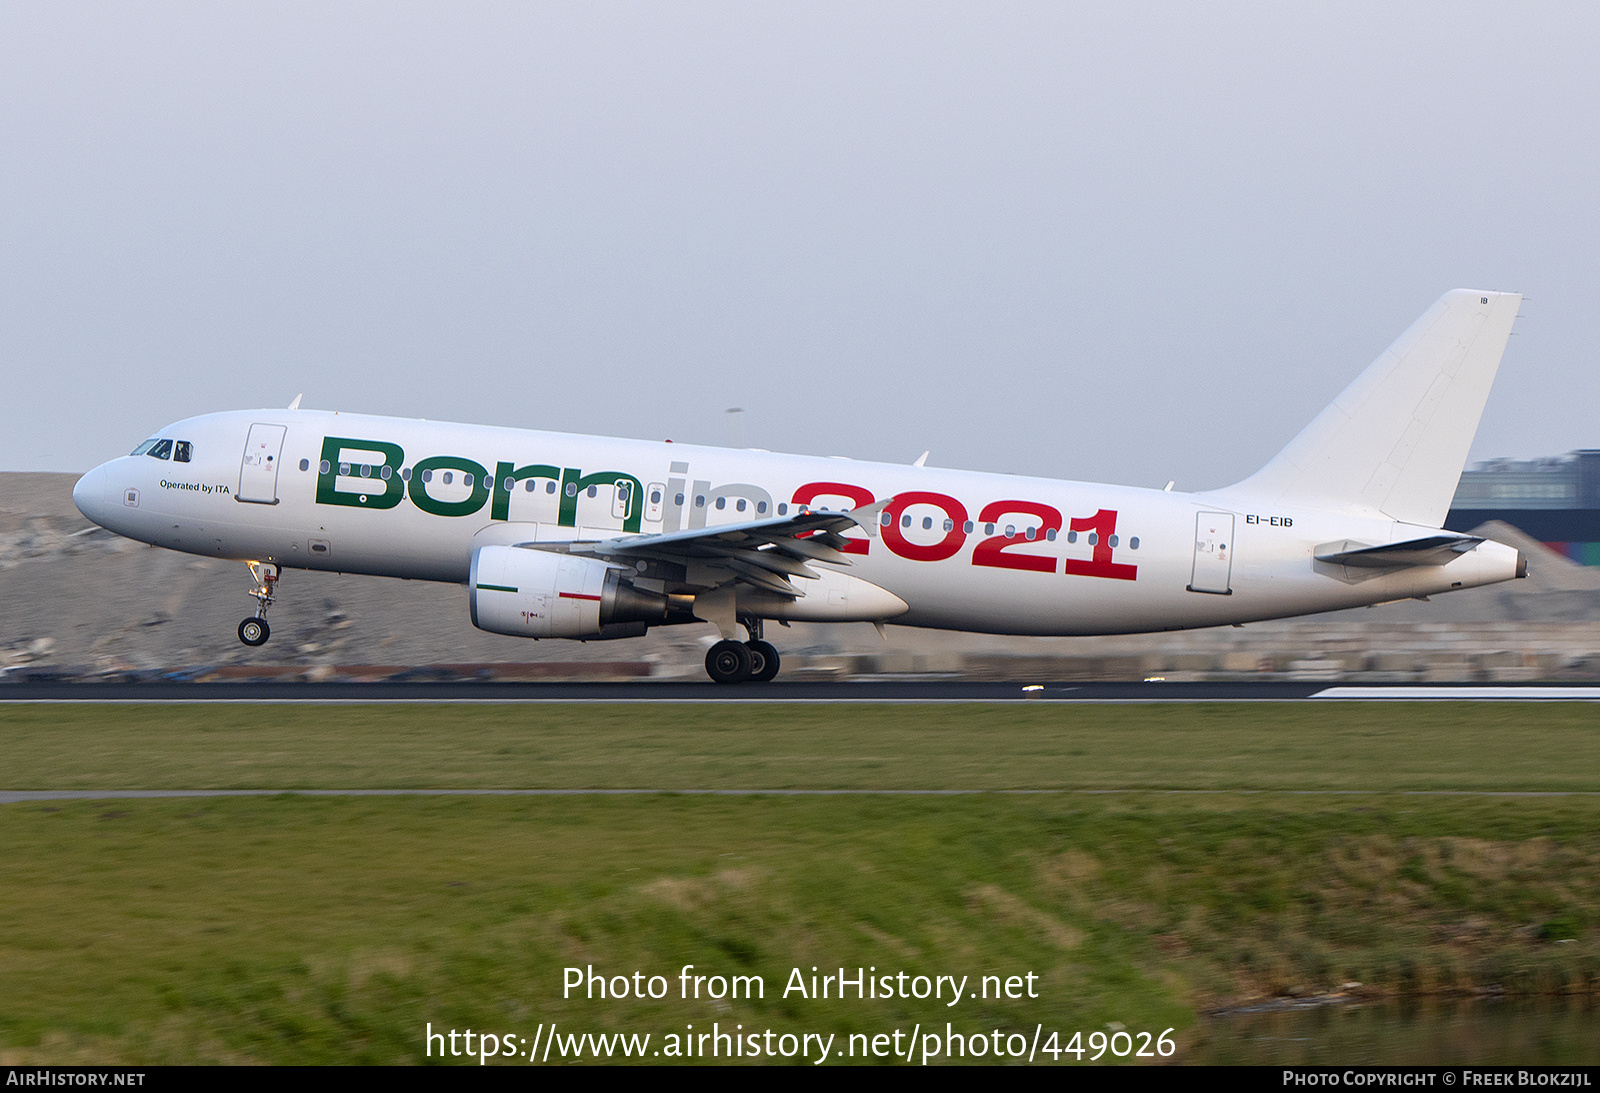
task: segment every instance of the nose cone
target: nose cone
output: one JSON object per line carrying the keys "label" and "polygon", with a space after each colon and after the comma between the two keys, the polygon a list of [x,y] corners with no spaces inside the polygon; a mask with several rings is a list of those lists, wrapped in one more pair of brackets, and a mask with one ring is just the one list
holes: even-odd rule
{"label": "nose cone", "polygon": [[84,516],[95,523],[104,526],[104,517],[107,506],[105,496],[107,488],[108,474],[104,465],[100,465],[82,476],[74,486],[72,496],[75,505]]}

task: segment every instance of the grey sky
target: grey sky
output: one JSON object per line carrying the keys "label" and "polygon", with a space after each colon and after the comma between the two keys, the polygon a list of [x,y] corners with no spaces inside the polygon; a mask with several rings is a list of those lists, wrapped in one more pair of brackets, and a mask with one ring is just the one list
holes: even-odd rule
{"label": "grey sky", "polygon": [[284,404],[303,390],[307,406],[714,443],[731,439],[727,406],[744,406],[743,444],[907,462],[931,447],[930,464],[1146,484],[1222,485],[1256,469],[1447,288],[1519,289],[1528,295],[1472,456],[1549,454],[1600,443],[1600,378],[1589,343],[1600,322],[1599,9],[1587,4],[1090,5],[902,4],[65,4],[0,5],[0,469],[79,470],[127,450],[166,421],[210,410]]}

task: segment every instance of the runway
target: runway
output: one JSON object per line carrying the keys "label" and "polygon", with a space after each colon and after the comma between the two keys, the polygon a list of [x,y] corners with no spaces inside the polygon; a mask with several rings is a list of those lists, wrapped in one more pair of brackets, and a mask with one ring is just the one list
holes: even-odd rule
{"label": "runway", "polygon": [[770,683],[723,686],[707,682],[374,682],[370,683],[250,682],[195,683],[191,682],[21,682],[0,684],[0,703],[36,703],[456,704],[465,703],[868,703],[1142,703],[1356,701],[1600,701],[1600,686],[1557,684],[1408,684],[1352,685],[1285,681],[1028,683],[901,679],[889,680]]}

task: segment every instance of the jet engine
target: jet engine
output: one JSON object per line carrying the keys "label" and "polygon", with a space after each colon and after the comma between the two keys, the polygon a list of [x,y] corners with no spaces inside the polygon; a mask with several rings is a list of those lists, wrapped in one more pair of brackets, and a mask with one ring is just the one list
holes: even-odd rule
{"label": "jet engine", "polygon": [[471,617],[474,626],[489,632],[520,637],[606,639],[641,636],[652,625],[693,619],[665,593],[635,587],[627,575],[629,570],[594,559],[524,547],[491,545],[478,548],[472,555],[469,586]]}

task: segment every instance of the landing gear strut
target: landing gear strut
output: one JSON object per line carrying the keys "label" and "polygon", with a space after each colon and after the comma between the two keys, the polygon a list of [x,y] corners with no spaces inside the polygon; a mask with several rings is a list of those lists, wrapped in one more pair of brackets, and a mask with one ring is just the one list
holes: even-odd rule
{"label": "landing gear strut", "polygon": [[237,629],[239,638],[246,646],[257,647],[265,644],[271,633],[266,618],[267,610],[275,600],[275,588],[281,576],[281,566],[274,563],[260,563],[251,561],[248,565],[256,586],[248,593],[258,602],[255,615],[242,621]]}
{"label": "landing gear strut", "polygon": [[767,682],[774,678],[779,671],[780,657],[776,648],[762,639],[762,620],[753,616],[739,620],[751,637],[746,644],[731,640],[722,640],[713,645],[706,655],[706,670],[714,681],[720,683],[737,683],[746,681]]}

